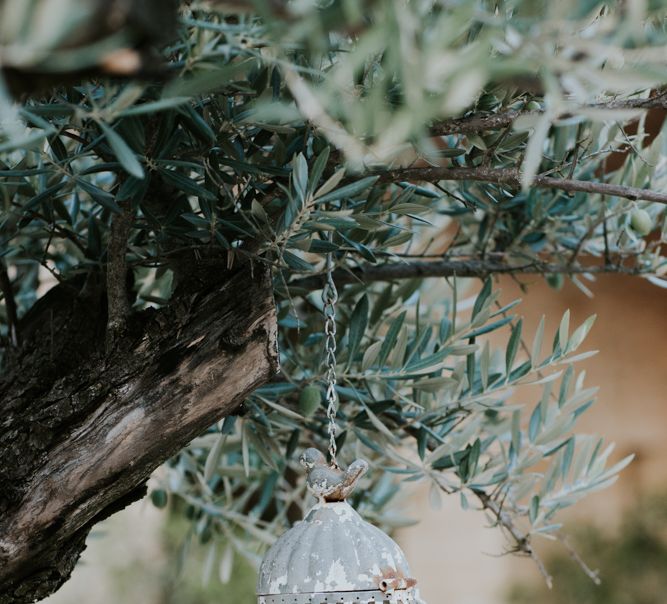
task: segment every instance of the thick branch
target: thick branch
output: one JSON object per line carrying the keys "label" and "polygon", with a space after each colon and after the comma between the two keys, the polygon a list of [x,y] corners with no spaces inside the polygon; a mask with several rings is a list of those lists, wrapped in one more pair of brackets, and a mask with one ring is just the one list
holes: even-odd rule
{"label": "thick branch", "polygon": [[[189,291],[161,311],[148,310],[130,319],[124,343],[108,352],[90,353],[84,365],[76,365],[68,374],[49,368],[67,353],[56,349],[50,362],[49,324],[38,320],[33,341],[34,351],[24,350],[23,363],[0,383],[0,604],[22,604],[46,597],[68,578],[93,524],[127,502],[155,468],[217,420],[234,412],[252,390],[267,380],[277,371],[276,324],[269,271],[246,267],[235,273],[217,273],[225,284]],[[81,329],[82,311],[64,315],[70,331]],[[58,330],[66,327],[58,321],[59,311],[48,309]],[[85,323],[79,340],[88,339],[90,330]],[[72,302],[62,306],[67,314]]]}
{"label": "thick branch", "polygon": [[[483,114],[475,113],[464,117],[447,119],[433,124],[429,130],[432,135],[467,134],[501,129],[511,126],[518,117],[529,115],[540,115],[540,111],[531,111],[509,110],[504,112],[493,114]],[[647,98],[626,99],[590,105],[585,109],[610,110],[631,110],[635,109],[642,110],[657,108],[667,109],[667,92],[663,92]]]}
{"label": "thick branch", "polygon": [[[413,181],[422,182],[437,182],[445,180],[456,181],[475,181],[509,185],[515,187],[521,187],[521,174],[519,168],[489,168],[481,166],[472,168],[458,167],[406,168],[382,171],[377,173],[381,182]],[[643,200],[667,204],[667,193],[627,186],[585,180],[556,178],[537,175],[533,181],[532,186],[541,188],[556,189],[572,193],[577,192],[582,192],[620,197],[632,200]]]}
{"label": "thick branch", "polygon": [[[333,276],[337,285],[418,278],[458,276],[482,278],[492,274],[583,274],[618,273],[636,275],[641,273],[640,269],[615,265],[561,265],[534,261],[516,265],[512,265],[502,261],[492,260],[463,259],[465,260],[414,260],[381,264],[365,263],[355,268],[335,270]],[[289,282],[289,288],[312,290],[324,287],[325,275],[314,275]]]}

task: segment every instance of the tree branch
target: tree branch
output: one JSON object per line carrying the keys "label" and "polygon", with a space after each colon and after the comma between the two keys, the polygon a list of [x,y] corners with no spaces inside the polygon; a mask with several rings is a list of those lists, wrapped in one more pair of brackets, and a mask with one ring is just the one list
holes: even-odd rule
{"label": "tree branch", "polygon": [[511,537],[515,545],[515,550],[528,556],[535,562],[544,578],[549,589],[552,589],[553,581],[542,560],[535,551],[530,541],[530,537],[518,528],[510,517],[493,498],[484,491],[473,489],[472,491],[478,499],[482,505],[483,509],[487,510],[494,516],[496,523],[504,529]]}
{"label": "tree branch", "polygon": [[[132,494],[159,465],[218,420],[234,412],[251,391],[268,380],[277,371],[276,322],[269,271],[245,266],[233,273],[222,273],[226,283],[189,291],[159,311],[150,309],[130,318],[123,345],[104,353],[103,345],[84,353],[87,365],[83,369],[78,361],[69,373],[62,373],[59,359],[77,354],[106,313],[100,313],[95,322],[85,323],[93,304],[75,293],[60,305],[61,310],[51,304],[47,309],[60,333],[54,361],[49,361],[48,325],[37,316],[34,335],[23,342],[24,354],[14,371],[0,378],[0,556],[0,604],[22,604],[44,598],[66,581],[85,544],[85,538],[93,524],[136,497]],[[62,283],[58,294],[40,299],[52,303],[64,294]],[[104,328],[101,324],[97,338],[103,338]],[[71,351],[71,341],[79,348]]]}
{"label": "tree branch", "polygon": [[591,569],[588,565],[574,548],[567,537],[560,535],[555,535],[558,540],[565,548],[573,561],[578,564],[584,573],[597,585],[601,585],[602,582],[599,575],[599,571]]}
{"label": "tree branch", "polygon": [[[402,168],[377,172],[380,182],[414,181],[419,182],[438,182],[443,180],[458,181],[475,181],[509,185],[515,187],[521,187],[521,174],[519,168],[491,168],[480,166],[471,168],[463,167]],[[644,200],[658,203],[667,204],[667,193],[627,186],[591,181],[586,181],[575,179],[564,179],[538,175],[534,178],[532,186],[542,188],[556,189],[571,193],[581,192],[622,197],[631,200]]]}
{"label": "tree branch", "polygon": [[[431,134],[436,135],[462,134],[477,133],[489,130],[496,130],[511,126],[518,117],[529,115],[539,116],[542,112],[538,111],[518,110],[510,110],[499,113],[483,115],[476,113],[463,117],[447,119],[433,124],[429,130]],[[646,98],[626,99],[590,105],[585,109],[614,110],[630,110],[634,109],[643,110],[657,108],[667,109],[667,91],[662,91],[654,96]]]}
{"label": "tree branch", "polygon": [[[339,268],[334,271],[333,278],[338,286],[353,283],[367,283],[377,281],[389,281],[403,279],[453,276],[482,278],[492,274],[585,274],[618,273],[633,275],[641,274],[641,270],[637,268],[604,264],[587,266],[575,265],[562,265],[533,261],[517,265],[512,265],[502,261],[490,259],[483,260],[475,259],[452,260],[445,259],[432,261],[424,260],[415,260],[377,264],[364,263],[354,268]],[[326,275],[318,274],[294,280],[288,284],[291,289],[315,290],[323,287]]]}

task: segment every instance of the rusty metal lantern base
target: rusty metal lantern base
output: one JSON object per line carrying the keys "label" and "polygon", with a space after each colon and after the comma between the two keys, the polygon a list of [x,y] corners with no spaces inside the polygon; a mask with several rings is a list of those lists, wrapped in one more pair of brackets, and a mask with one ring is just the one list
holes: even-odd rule
{"label": "rusty metal lantern base", "polygon": [[371,591],[337,592],[331,592],[300,594],[286,594],[259,596],[257,604],[412,604],[420,601],[413,588],[388,594],[379,590]]}

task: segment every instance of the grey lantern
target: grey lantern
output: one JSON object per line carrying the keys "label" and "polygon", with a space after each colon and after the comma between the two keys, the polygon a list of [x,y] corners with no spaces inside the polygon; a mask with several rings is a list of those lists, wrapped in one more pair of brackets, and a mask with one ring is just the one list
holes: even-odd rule
{"label": "grey lantern", "polygon": [[367,469],[367,463],[358,459],[345,472],[334,466],[327,466],[324,456],[316,449],[307,449],[300,460],[308,470],[308,488],[319,498],[319,502],[309,511],[304,519],[282,535],[268,551],[261,565],[257,584],[258,604],[424,604],[420,599],[403,552],[393,540],[379,529],[364,520],[345,500],[359,478]]}
{"label": "grey lantern", "polygon": [[268,551],[260,567],[257,588],[258,604],[424,604],[419,598],[415,580],[411,576],[404,554],[395,542],[382,531],[365,521],[346,501],[359,479],[368,470],[368,463],[358,459],[344,471],[337,464],[336,419],[337,406],[336,377],[336,331],[335,306],[338,296],[333,279],[333,258],[330,252],[326,259],[326,282],[322,292],[323,311],[325,322],[326,393],[329,441],[330,466],[322,453],[312,448],[305,450],[299,461],[307,470],[307,487],[320,500],[308,513],[304,519],[282,535]]}

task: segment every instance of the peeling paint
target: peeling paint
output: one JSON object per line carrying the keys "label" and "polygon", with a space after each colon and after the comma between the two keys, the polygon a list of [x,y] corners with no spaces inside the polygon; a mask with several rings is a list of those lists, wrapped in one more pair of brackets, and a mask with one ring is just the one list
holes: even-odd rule
{"label": "peeling paint", "polygon": [[416,604],[421,602],[404,555],[392,539],[376,527],[365,521],[350,505],[344,502],[319,502],[309,511],[304,520],[282,535],[268,551],[260,568],[257,590],[259,604],[287,603],[300,604],[337,603]]}
{"label": "peeling paint", "polygon": [[276,578],[270,583],[270,593],[281,593],[281,588],[287,584],[288,576],[284,575]]}

